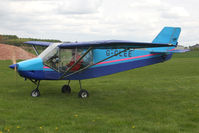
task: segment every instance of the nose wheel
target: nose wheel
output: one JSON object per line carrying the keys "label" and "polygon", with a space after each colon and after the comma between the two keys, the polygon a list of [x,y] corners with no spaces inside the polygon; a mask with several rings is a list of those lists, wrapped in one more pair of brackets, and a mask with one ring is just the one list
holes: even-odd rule
{"label": "nose wheel", "polygon": [[39,81],[34,81],[30,80],[37,85],[36,89],[35,89],[31,92],[31,96],[34,97],[39,97],[40,96],[40,92],[38,88],[39,88],[40,83],[40,79]]}
{"label": "nose wheel", "polygon": [[32,97],[39,97],[40,95],[40,91],[37,89],[36,89],[32,91],[31,94]]}

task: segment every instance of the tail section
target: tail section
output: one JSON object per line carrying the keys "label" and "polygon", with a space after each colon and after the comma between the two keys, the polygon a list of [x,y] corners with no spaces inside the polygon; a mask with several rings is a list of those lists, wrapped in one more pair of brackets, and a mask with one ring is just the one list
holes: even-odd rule
{"label": "tail section", "polygon": [[172,44],[177,46],[178,42],[178,40],[181,30],[181,28],[177,27],[164,27],[162,30],[153,41],[152,43],[161,43],[168,44]]}
{"label": "tail section", "polygon": [[152,53],[160,53],[165,54],[165,53],[169,54],[176,53],[182,53],[190,51],[189,49],[175,49],[176,46],[177,48],[178,40],[181,30],[181,28],[177,27],[164,27],[162,30],[153,41],[152,43],[165,44],[170,44],[175,45],[175,47],[171,47],[167,48],[169,47],[155,48],[149,48],[146,50]]}

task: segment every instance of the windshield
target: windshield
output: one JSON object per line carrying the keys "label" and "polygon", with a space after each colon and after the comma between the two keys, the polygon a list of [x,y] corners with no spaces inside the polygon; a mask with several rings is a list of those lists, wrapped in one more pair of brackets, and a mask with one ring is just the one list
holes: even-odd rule
{"label": "windshield", "polygon": [[60,43],[54,43],[52,44],[43,51],[38,57],[42,58],[42,59],[44,62],[48,60],[57,54],[59,49],[58,46]]}

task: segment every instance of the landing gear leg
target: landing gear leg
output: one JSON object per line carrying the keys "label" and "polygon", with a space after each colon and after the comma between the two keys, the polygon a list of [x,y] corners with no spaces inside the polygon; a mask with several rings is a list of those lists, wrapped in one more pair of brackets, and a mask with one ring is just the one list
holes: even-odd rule
{"label": "landing gear leg", "polygon": [[79,80],[80,90],[78,94],[79,97],[82,98],[87,98],[89,95],[90,94],[86,91],[88,90],[82,89],[81,82],[81,80]]}
{"label": "landing gear leg", "polygon": [[35,82],[36,86],[37,85],[36,89],[35,89],[31,92],[31,96],[34,97],[39,97],[40,96],[40,92],[38,88],[39,88],[40,82],[40,80],[36,81]]}
{"label": "landing gear leg", "polygon": [[63,85],[61,89],[61,92],[64,93],[69,93],[70,94],[71,93],[71,89],[69,83],[70,85],[70,79],[68,82],[68,85]]}

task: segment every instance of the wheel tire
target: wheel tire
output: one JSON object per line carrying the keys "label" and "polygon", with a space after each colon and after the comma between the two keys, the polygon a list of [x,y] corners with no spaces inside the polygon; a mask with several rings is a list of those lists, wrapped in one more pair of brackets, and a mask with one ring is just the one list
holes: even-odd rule
{"label": "wheel tire", "polygon": [[40,95],[40,91],[37,89],[36,89],[32,91],[31,94],[32,97],[39,97]]}
{"label": "wheel tire", "polygon": [[71,89],[69,85],[64,85],[61,90],[62,93],[69,93],[70,94],[71,93]]}
{"label": "wheel tire", "polygon": [[86,90],[82,89],[82,91],[81,89],[78,95],[80,98],[84,98],[83,99],[88,97],[89,95],[89,94]]}

